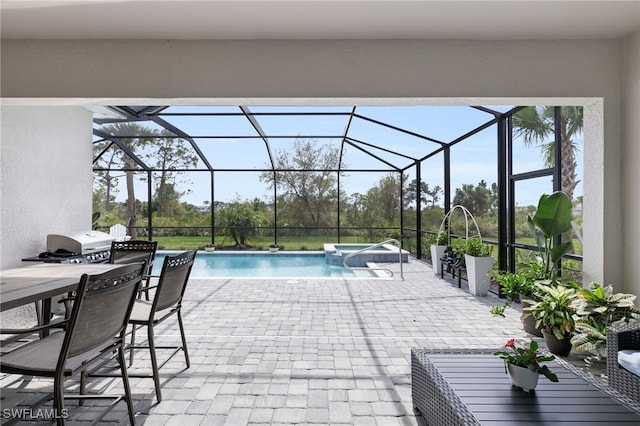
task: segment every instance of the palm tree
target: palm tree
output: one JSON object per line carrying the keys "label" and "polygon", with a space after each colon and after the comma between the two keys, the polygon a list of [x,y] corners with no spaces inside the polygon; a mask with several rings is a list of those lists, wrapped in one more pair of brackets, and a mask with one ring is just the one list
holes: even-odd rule
{"label": "palm tree", "polygon": [[[536,145],[541,148],[546,167],[552,167],[555,163],[554,112],[554,106],[531,106],[520,111],[513,116],[513,124],[516,137],[522,136],[526,146]],[[575,137],[583,132],[583,108],[575,106],[561,107],[561,168],[562,172],[561,181],[561,188],[573,201],[573,193],[578,183],[576,171],[576,152],[578,148],[574,142]],[[548,138],[553,139],[548,142]]]}

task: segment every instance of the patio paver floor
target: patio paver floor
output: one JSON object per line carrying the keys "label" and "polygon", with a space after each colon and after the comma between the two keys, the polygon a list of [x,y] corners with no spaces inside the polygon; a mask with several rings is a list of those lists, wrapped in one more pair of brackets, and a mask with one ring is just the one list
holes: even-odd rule
{"label": "patio paver floor", "polygon": [[[499,348],[511,337],[530,338],[522,329],[518,309],[507,309],[505,318],[491,316],[489,308],[502,302],[495,295],[476,297],[469,294],[464,283],[462,289],[457,289],[457,282],[439,279],[427,264],[413,259],[404,267],[405,280],[401,281],[398,275],[392,280],[372,279],[225,279],[191,278],[182,307],[192,368],[185,369],[184,358],[180,352],[160,371],[163,381],[163,402],[156,403],[152,379],[131,378],[137,424],[153,425],[415,425],[410,386],[410,349],[418,347],[442,349],[453,348]],[[50,388],[50,381],[38,378],[25,383],[18,376],[2,375],[2,408],[15,407],[35,400],[38,390]],[[179,342],[177,324],[169,322],[156,329],[157,345]],[[90,419],[96,410],[94,402],[81,407],[70,406],[71,422],[81,424]],[[121,402],[101,423],[127,423],[126,406]],[[133,370],[149,371],[149,355],[143,350],[137,351]],[[100,379],[97,387],[119,391],[119,379]],[[139,330],[136,339],[141,340],[145,333]]]}

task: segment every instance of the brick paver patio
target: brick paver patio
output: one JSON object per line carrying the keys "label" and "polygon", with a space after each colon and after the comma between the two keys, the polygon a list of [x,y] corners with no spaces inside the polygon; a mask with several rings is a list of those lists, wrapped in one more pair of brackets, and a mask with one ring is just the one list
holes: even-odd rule
{"label": "brick paver patio", "polygon": [[[131,378],[138,424],[153,425],[416,425],[412,407],[410,385],[410,348],[499,348],[511,337],[526,338],[516,309],[507,309],[505,318],[492,316],[488,308],[501,302],[496,296],[474,297],[463,287],[435,276],[429,265],[412,259],[405,267],[405,280],[395,279],[225,279],[191,278],[183,308],[192,368],[186,369],[180,352],[160,371],[163,379],[163,402],[156,403],[152,379]],[[49,389],[50,381],[38,379],[25,382],[18,376],[5,375],[2,379],[2,408],[11,408],[34,401],[38,390]],[[177,328],[171,323],[156,329],[157,344],[170,344],[179,340]],[[94,416],[97,408],[90,403],[82,407],[70,406],[71,421],[80,424]],[[105,418],[103,423],[127,423],[125,403],[121,404]],[[138,350],[133,370],[147,371],[149,355]],[[99,379],[93,388],[120,390],[118,379]],[[145,332],[138,332],[138,339],[142,339]]]}

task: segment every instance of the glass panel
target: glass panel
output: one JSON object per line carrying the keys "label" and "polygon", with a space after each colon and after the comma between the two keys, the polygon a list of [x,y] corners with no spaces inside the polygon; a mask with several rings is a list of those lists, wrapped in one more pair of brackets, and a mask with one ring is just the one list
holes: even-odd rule
{"label": "glass panel", "polygon": [[515,221],[516,243],[531,245],[535,247],[536,243],[534,238],[531,234],[527,220],[527,216],[535,214],[539,199],[542,194],[551,194],[553,191],[552,176],[543,177],[515,182]]}
{"label": "glass panel", "polygon": [[513,145],[513,174],[517,174],[537,170],[545,169],[553,166],[553,164],[547,164],[545,161],[543,148],[537,145],[533,145],[525,143],[523,137],[514,138]]}
{"label": "glass panel", "polygon": [[165,137],[150,138],[143,144],[138,147],[136,153],[139,158],[150,168],[155,170],[170,169],[176,169],[180,170],[189,169],[194,169],[199,166],[204,167],[199,155],[189,141],[173,136],[167,132],[162,132]]}
{"label": "glass panel", "polygon": [[[260,180],[261,173],[255,172],[216,172],[214,178],[215,186],[215,190],[214,194],[216,202],[249,201],[260,197],[264,202],[268,203],[272,202],[273,196],[272,190],[268,189],[268,184]],[[209,200],[211,195],[204,195],[203,200]]]}
{"label": "glass panel", "polygon": [[444,217],[444,154],[439,154],[422,162],[421,174],[422,180],[426,186],[423,191],[423,199],[422,226],[423,230],[437,233]]}
{"label": "glass panel", "polygon": [[412,163],[414,159],[422,158],[441,146],[421,138],[368,121],[355,117],[351,124],[348,134],[348,139],[357,145],[371,152],[375,155],[395,165],[396,167],[403,168]]}
{"label": "glass panel", "polygon": [[[93,167],[97,169],[104,168],[102,169],[119,170],[126,168],[142,170],[144,166],[127,154],[117,145],[109,141],[101,141],[103,142],[98,142],[93,145],[94,155],[94,160]],[[128,148],[135,149],[135,141],[128,145]]]}
{"label": "glass panel", "polygon": [[551,106],[530,106],[514,114],[513,119],[513,173],[515,174],[554,167],[555,162],[553,153],[554,139],[554,108]]}
{"label": "glass panel", "polygon": [[[287,160],[286,163],[301,169],[305,168],[309,168],[310,164],[305,164],[311,161],[312,165],[329,165],[333,168],[337,168],[341,142],[341,139],[319,139],[308,137],[297,137],[293,138],[275,138],[269,139],[269,143],[274,160],[286,156]],[[318,154],[322,154],[318,157],[314,157],[309,155],[312,151]],[[309,161],[298,161],[304,157]],[[330,155],[330,160],[324,157]],[[294,162],[295,159],[299,160]]]}
{"label": "glass panel", "polygon": [[[407,130],[441,142],[448,143],[494,118],[491,114],[466,106],[368,106],[356,108],[356,114]],[[428,143],[428,151],[438,148],[438,144]]]}
{"label": "glass panel", "polygon": [[339,138],[343,136],[351,108],[343,107],[272,107],[253,106],[248,108],[267,136],[286,136],[291,138],[299,136],[306,137],[318,137],[325,136]]}
{"label": "glass panel", "polygon": [[[497,146],[495,128],[491,127],[468,138],[454,146],[451,150],[451,184],[452,192],[451,197],[452,205],[462,205],[472,213],[477,222],[482,237],[488,239],[494,239],[497,235]],[[475,226],[471,221],[468,227],[469,234],[477,235]],[[466,232],[466,227],[462,224],[457,224],[456,232]]]}
{"label": "glass panel", "polygon": [[[261,138],[197,138],[195,140],[204,156],[205,156],[214,170],[221,169],[227,170],[234,169],[263,169],[271,167],[266,144]],[[205,164],[200,162],[199,167],[206,168]]]}
{"label": "glass panel", "polygon": [[245,116],[241,115],[227,116],[208,116],[204,117],[198,116],[189,116],[167,117],[166,121],[182,130],[191,137],[208,136],[212,135],[217,136],[231,137],[236,136],[258,136],[258,133]]}
{"label": "glass panel", "polygon": [[571,280],[577,283],[582,283],[582,272],[583,262],[579,260],[569,259],[563,259],[561,263],[562,271],[562,277]]}
{"label": "glass panel", "polygon": [[[138,226],[146,226],[145,217],[146,216],[148,195],[147,190],[147,173],[133,172],[113,171],[95,172],[93,178],[93,212],[100,212],[99,226],[107,230],[111,226],[118,223],[126,225],[129,221],[130,213],[127,204],[129,194],[134,201],[135,199],[137,222]],[[127,179],[131,179],[131,195],[127,189]]]}

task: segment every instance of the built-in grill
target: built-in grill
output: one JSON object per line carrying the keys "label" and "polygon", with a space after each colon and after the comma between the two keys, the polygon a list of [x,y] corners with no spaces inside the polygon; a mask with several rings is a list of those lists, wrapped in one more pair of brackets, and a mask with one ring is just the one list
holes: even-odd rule
{"label": "built-in grill", "polygon": [[99,231],[89,231],[89,232],[65,235],[61,234],[49,234],[47,237],[46,251],[41,253],[37,256],[21,259],[24,261],[36,261],[50,263],[103,263],[109,261],[111,243],[115,238],[109,234]]}

